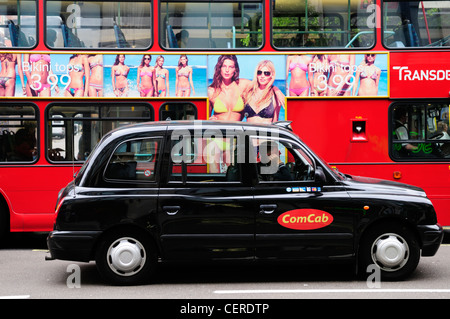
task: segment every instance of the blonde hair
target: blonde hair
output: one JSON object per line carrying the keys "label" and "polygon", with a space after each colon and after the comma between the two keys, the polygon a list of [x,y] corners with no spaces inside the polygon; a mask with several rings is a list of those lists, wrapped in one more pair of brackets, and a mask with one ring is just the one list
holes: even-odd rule
{"label": "blonde hair", "polygon": [[254,77],[251,84],[248,89],[245,90],[243,94],[243,98],[246,103],[250,100],[253,94],[255,94],[259,86],[257,75],[257,72],[264,67],[266,67],[270,70],[271,74],[271,80],[264,89],[260,99],[256,102],[256,106],[268,104],[274,93],[273,90],[273,84],[275,80],[275,68],[273,62],[269,60],[264,60],[259,62],[254,72]]}

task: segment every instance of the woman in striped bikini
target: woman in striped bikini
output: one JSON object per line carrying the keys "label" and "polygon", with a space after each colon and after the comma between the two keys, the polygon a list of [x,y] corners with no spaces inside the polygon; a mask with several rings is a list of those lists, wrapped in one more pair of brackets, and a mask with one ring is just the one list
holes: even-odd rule
{"label": "woman in striped bikini", "polygon": [[98,54],[88,55],[88,61],[90,70],[89,91],[88,90],[89,97],[103,97],[103,56]]}

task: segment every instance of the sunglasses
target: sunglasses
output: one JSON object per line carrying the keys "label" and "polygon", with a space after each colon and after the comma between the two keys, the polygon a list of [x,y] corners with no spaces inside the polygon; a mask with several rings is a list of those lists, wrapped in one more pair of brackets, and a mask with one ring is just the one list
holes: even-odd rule
{"label": "sunglasses", "polygon": [[150,60],[152,59],[148,57],[144,57],[144,60]]}
{"label": "sunglasses", "polygon": [[271,73],[270,71],[264,71],[258,70],[257,73],[258,76],[262,75],[264,73],[264,75],[268,77],[269,75],[270,77]]}
{"label": "sunglasses", "polygon": [[375,57],[375,54],[367,54],[368,57]]}

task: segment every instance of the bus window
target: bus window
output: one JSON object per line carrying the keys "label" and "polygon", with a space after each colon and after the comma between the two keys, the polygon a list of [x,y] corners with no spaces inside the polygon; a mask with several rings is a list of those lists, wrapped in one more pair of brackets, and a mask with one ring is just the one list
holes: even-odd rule
{"label": "bus window", "polygon": [[165,48],[186,48],[190,49],[199,48],[217,48],[224,49],[247,48],[257,48],[262,46],[262,23],[263,21],[262,0],[233,1],[226,1],[213,2],[203,1],[183,2],[171,0],[160,3],[161,13],[160,20],[164,29],[160,33],[160,45]]}
{"label": "bus window", "polygon": [[326,0],[307,0],[303,1],[287,0],[272,0],[273,14],[272,20],[273,24],[272,33],[273,45],[278,48],[301,48],[305,47],[310,48],[314,47],[341,48],[348,48],[352,47],[365,48],[373,46],[375,42],[375,4],[371,1],[363,0],[338,0],[334,1]]}
{"label": "bus window", "polygon": [[406,161],[441,160],[450,158],[449,103],[419,103],[403,104],[397,104],[391,108],[391,121],[392,133],[391,154],[394,160]]}
{"label": "bus window", "polygon": [[83,106],[77,105],[53,105],[49,107],[48,112],[47,139],[48,151],[47,155],[50,161],[83,161],[87,158],[94,147],[104,134],[112,130],[119,127],[134,123],[154,120],[153,109],[148,105],[128,105],[130,104],[112,106],[110,105],[98,105],[92,106],[87,104]]}
{"label": "bus window", "polygon": [[16,105],[14,106],[2,106],[0,109],[0,163],[5,164],[17,162],[27,162],[32,163],[38,158],[37,137],[37,120],[35,108],[32,106],[22,106]]}
{"label": "bus window", "polygon": [[37,15],[36,10],[36,1],[32,0],[2,0],[0,7],[0,47],[19,47],[28,48],[36,46],[36,24],[37,26],[36,19]]}
{"label": "bus window", "polygon": [[447,18],[450,13],[450,1],[441,1],[384,1],[383,21],[384,31],[384,44],[390,48],[417,47],[437,47],[450,46],[450,22]]}
{"label": "bus window", "polygon": [[47,19],[46,30],[46,44],[50,47],[55,48],[72,47],[95,48],[129,48],[142,49],[149,48],[151,44],[152,5],[150,1],[135,0],[131,1],[74,1],[48,0],[46,3],[46,15]]}
{"label": "bus window", "polygon": [[173,120],[192,120],[197,119],[197,110],[194,104],[190,103],[174,102],[164,103],[160,108],[159,113],[159,117],[160,121]]}

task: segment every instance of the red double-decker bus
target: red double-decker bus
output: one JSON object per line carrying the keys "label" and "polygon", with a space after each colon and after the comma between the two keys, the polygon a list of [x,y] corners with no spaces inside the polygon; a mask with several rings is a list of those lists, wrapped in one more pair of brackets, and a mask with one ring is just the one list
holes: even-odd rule
{"label": "red double-decker bus", "polygon": [[450,71],[445,65],[449,59],[450,1],[303,0],[185,1],[180,0],[84,1],[47,0],[1,0],[0,6],[0,231],[50,231],[53,225],[55,203],[58,191],[69,182],[102,136],[113,129],[127,124],[145,121],[200,119],[264,122],[290,120],[294,130],[323,158],[342,172],[403,182],[424,188],[436,207],[440,224],[450,226],[450,180],[449,89]]}

